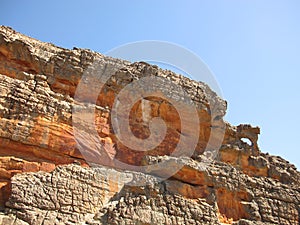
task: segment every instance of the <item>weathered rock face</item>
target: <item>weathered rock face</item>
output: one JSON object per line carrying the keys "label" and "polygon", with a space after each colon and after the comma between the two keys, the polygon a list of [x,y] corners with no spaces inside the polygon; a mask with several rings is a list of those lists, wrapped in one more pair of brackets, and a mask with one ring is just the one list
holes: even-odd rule
{"label": "weathered rock face", "polygon": [[[248,125],[233,126],[223,121],[226,110],[226,102],[217,96],[207,85],[142,62],[134,63],[108,57],[88,50],[78,49],[69,50],[35,40],[18,33],[10,28],[1,26],[0,31],[0,204],[0,224],[179,224],[300,224],[300,174],[295,167],[283,159],[260,152],[257,143],[259,128]],[[188,104],[181,107],[188,119],[184,119],[173,105],[165,99],[158,97],[161,93],[138,100],[132,107],[128,116],[131,131],[137,139],[145,139],[151,135],[149,123],[153,117],[160,117],[165,121],[166,129],[165,137],[159,145],[149,151],[135,151],[120,141],[112,126],[113,105],[119,100],[118,95],[130,84],[148,77],[162,78],[170,82],[162,83],[174,100],[183,97],[172,85],[181,87],[191,100],[196,110],[196,116],[200,121],[199,132],[195,132]],[[99,66],[110,72],[109,78],[93,102],[93,94],[100,91],[80,81],[87,69],[91,67],[95,61],[99,62]],[[192,156],[184,151],[177,155],[173,152],[182,136],[196,141]],[[216,160],[203,169],[203,162],[208,159],[202,153],[208,149],[214,149],[220,147]],[[93,104],[93,121],[97,139],[93,136],[88,123],[87,109]],[[170,167],[179,169],[169,178],[168,174]],[[105,152],[96,151],[98,144],[104,146]],[[84,91],[77,97],[79,84]],[[252,144],[243,143],[243,138],[249,139]],[[182,148],[188,151],[191,146],[187,144]],[[89,82],[97,83],[91,75]],[[88,165],[97,165],[92,169]],[[136,167],[140,171],[131,171]]]}

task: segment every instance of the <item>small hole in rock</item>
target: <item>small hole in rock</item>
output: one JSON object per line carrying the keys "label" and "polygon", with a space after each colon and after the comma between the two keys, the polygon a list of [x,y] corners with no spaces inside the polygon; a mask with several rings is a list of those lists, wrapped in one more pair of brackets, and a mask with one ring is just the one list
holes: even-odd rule
{"label": "small hole in rock", "polygon": [[241,141],[248,144],[248,145],[252,145],[252,143],[250,139],[248,138],[241,138]]}

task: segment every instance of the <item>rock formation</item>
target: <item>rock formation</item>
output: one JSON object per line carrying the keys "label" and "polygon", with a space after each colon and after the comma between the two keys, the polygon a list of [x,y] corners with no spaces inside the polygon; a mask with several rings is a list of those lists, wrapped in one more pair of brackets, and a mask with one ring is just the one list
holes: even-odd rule
{"label": "rock formation", "polygon": [[[291,224],[295,225],[300,223],[300,174],[294,166],[280,157],[262,153],[257,144],[260,128],[247,125],[233,126],[222,120],[226,112],[227,103],[216,95],[206,84],[194,81],[174,73],[143,62],[131,63],[127,61],[111,58],[89,50],[76,48],[69,50],[36,40],[18,33],[9,27],[0,26],[0,224],[144,224],[238,224],[242,225],[261,224]],[[130,130],[135,138],[143,140],[152,135],[149,124],[152,118],[159,117],[165,121],[166,135],[159,145],[149,151],[136,151],[122,143],[113,128],[113,108],[119,94],[130,84],[148,77],[163,78],[161,79],[172,98],[180,100],[183,96],[172,85],[182,88],[192,102],[201,125],[194,130],[188,104],[181,105],[188,119],[184,119],[172,104],[165,99],[155,96],[147,96],[135,102],[130,110],[129,117]],[[80,80],[85,72],[96,62],[109,73],[109,78],[101,90],[95,90]],[[191,146],[182,144],[185,150],[178,154],[173,152],[183,135],[189,140],[197,140],[191,155],[189,151]],[[97,138],[92,135],[86,113],[92,104],[93,122]],[[209,157],[205,153],[217,148],[218,152],[213,162],[209,161],[206,167],[202,167]],[[106,152],[95,151],[99,145],[104,148]],[[175,173],[169,174],[169,168],[178,168]],[[78,94],[79,84],[84,91]],[[89,82],[97,82],[90,75]],[[93,93],[97,93],[97,97],[93,101]],[[251,144],[243,141],[248,138]]]}

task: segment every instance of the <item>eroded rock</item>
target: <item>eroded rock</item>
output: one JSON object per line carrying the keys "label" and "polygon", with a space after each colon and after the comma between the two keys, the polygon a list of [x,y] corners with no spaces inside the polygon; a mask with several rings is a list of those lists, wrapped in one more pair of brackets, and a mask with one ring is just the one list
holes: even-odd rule
{"label": "eroded rock", "polygon": [[[88,50],[75,48],[71,50],[62,48],[27,37],[7,27],[0,26],[0,210],[0,224],[160,224],[299,224],[300,212],[300,174],[294,166],[281,158],[262,153],[257,144],[260,128],[249,125],[233,126],[223,120],[228,104],[219,97],[204,83],[194,81],[174,73],[143,62],[131,63],[123,60],[115,59]],[[160,117],[165,121],[166,135],[161,143],[149,151],[135,151],[121,142],[112,127],[113,106],[119,99],[118,94],[131,83],[149,77],[155,77],[161,79],[166,90],[165,94],[170,99],[180,99],[187,96],[190,100],[181,105],[187,119],[183,118],[171,103],[159,97],[162,93],[152,96],[144,97],[134,103],[128,117],[131,131],[136,138],[144,139],[151,135],[149,124],[154,117]],[[109,78],[100,92],[97,86],[90,86],[88,82],[98,84],[98,77],[89,76],[87,80],[80,81],[89,68],[97,69],[97,66],[109,73]],[[191,149],[188,141],[181,153],[173,153],[182,135],[196,141],[195,148]],[[196,115],[200,122],[196,132],[189,110],[191,105],[196,108]],[[80,83],[83,89],[80,96],[75,98]],[[187,95],[183,96],[174,86],[181,87]],[[89,113],[91,107],[94,111],[90,120]],[[94,100],[94,93],[99,93]],[[88,123],[91,119],[93,126]],[[184,130],[182,124],[186,125]]]}

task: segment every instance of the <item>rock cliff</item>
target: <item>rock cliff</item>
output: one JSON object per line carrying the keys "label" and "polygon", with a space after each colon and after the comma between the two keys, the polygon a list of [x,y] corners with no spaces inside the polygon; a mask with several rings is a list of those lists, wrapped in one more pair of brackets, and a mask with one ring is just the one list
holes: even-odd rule
{"label": "rock cliff", "polygon": [[[0,153],[0,224],[177,224],[296,224],[300,224],[300,174],[294,166],[282,158],[261,152],[257,144],[260,128],[245,124],[233,126],[223,120],[228,104],[216,95],[207,85],[143,62],[131,63],[123,60],[111,58],[89,50],[76,48],[69,50],[36,40],[21,34],[8,27],[0,26]],[[129,97],[131,92],[122,92],[131,84],[150,77],[159,81],[158,89],[161,85],[166,88],[148,96],[143,86],[132,86],[134,95],[142,91],[143,97],[135,101]],[[151,126],[152,118],[160,117],[164,122],[164,137],[158,141],[159,135],[154,136],[151,143],[146,140],[155,133]],[[122,93],[126,96],[123,101],[129,100],[134,102],[126,115],[115,113],[114,109],[121,98]],[[129,130],[121,135],[113,127],[115,117],[128,122]],[[109,75],[99,91],[97,77],[92,77],[92,72],[97,69]],[[146,146],[149,151],[137,151],[129,146],[136,141],[137,147]],[[179,142],[181,147],[179,152],[174,151]],[[172,100],[179,103],[178,108],[172,104]],[[127,144],[119,138],[123,135],[127,141]],[[150,147],[152,142],[160,144]],[[141,140],[148,144],[143,145]]]}

